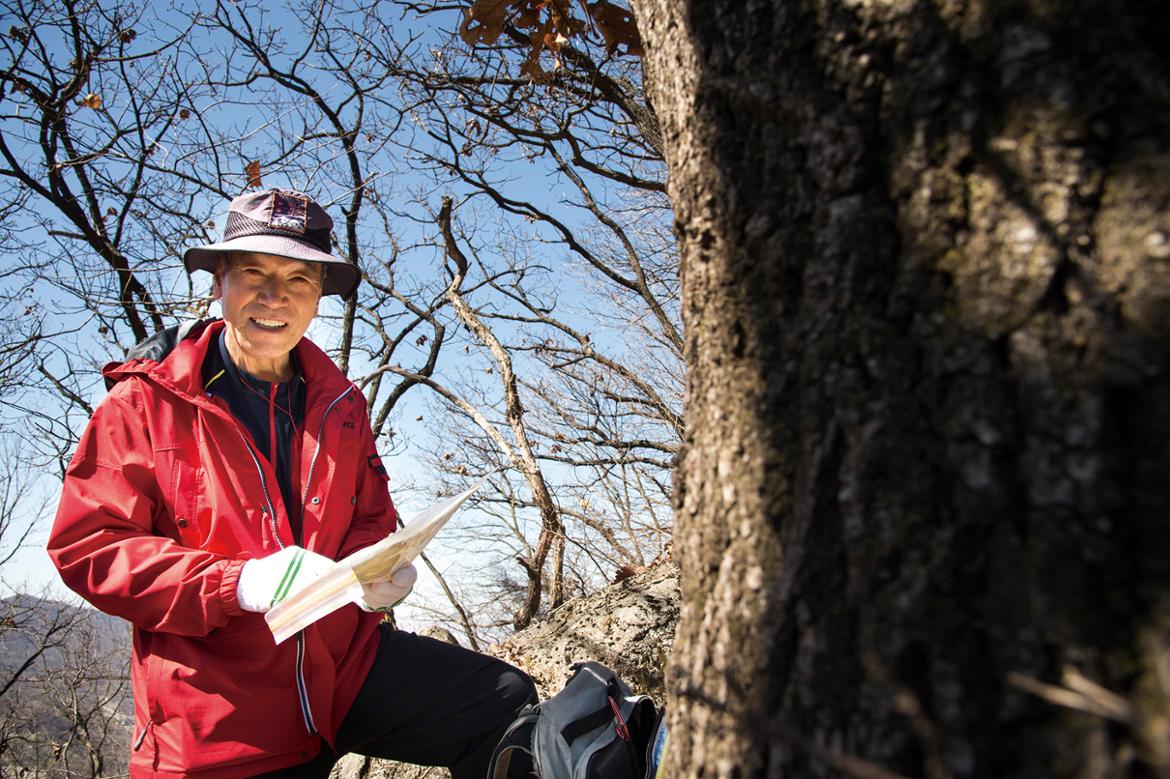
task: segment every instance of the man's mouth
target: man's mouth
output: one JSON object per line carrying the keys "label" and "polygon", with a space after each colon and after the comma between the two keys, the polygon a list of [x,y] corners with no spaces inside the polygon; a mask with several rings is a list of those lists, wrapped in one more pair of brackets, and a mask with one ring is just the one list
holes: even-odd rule
{"label": "man's mouth", "polygon": [[263,329],[272,330],[278,330],[288,325],[287,323],[277,320],[265,319],[261,318],[251,317],[251,321],[259,327]]}

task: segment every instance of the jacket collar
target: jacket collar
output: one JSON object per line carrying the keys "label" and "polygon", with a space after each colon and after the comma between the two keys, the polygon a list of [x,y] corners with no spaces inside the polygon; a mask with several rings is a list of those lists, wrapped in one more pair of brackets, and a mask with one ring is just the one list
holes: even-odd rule
{"label": "jacket collar", "polygon": [[[109,363],[102,370],[108,387],[130,376],[143,376],[181,395],[191,398],[203,396],[201,367],[209,349],[215,348],[216,339],[225,326],[223,319],[197,321],[193,326],[176,328],[164,341],[173,341],[173,348],[155,349],[144,357],[134,357],[122,363]],[[324,352],[307,338],[302,338],[294,349],[307,385],[329,393],[342,393],[351,383]],[[142,351],[137,348],[130,353]]]}

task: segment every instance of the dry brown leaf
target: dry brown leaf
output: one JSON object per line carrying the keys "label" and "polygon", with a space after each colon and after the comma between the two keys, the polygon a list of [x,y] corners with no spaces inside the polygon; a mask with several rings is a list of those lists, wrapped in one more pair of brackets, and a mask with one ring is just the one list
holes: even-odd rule
{"label": "dry brown leaf", "polygon": [[245,171],[247,178],[247,188],[259,188],[262,186],[261,181],[261,167],[259,161],[251,161],[246,166]]}
{"label": "dry brown leaf", "polygon": [[541,12],[544,8],[544,2],[536,2],[530,0],[517,6],[519,10],[517,15],[514,20],[515,25],[522,29],[530,29],[540,26],[541,22]]}
{"label": "dry brown leaf", "polygon": [[460,34],[463,40],[469,45],[474,45],[482,43],[489,44],[493,43],[500,35],[506,22],[506,14],[509,7],[515,4],[515,0],[476,0],[465,12],[465,18],[460,28]]}
{"label": "dry brown leaf", "polygon": [[639,57],[643,55],[643,47],[633,14],[629,11],[606,0],[598,0],[588,6],[592,18],[605,40],[607,53],[612,55],[621,46],[625,46],[628,54]]}
{"label": "dry brown leaf", "polygon": [[[546,49],[552,53],[556,67],[560,67],[560,49],[576,35],[583,35],[593,22],[604,37],[607,54],[618,52],[641,57],[643,49],[634,17],[630,11],[607,0],[590,3],[585,0],[474,0],[465,12],[465,17],[460,27],[460,35],[468,45],[493,44],[509,23],[529,33],[532,47],[520,67],[521,73],[539,83],[548,82],[549,76],[539,60]],[[588,13],[585,20],[574,18],[570,12],[577,3]]]}
{"label": "dry brown leaf", "polygon": [[551,18],[544,21],[540,28],[534,31],[530,36],[531,46],[528,56],[520,67],[521,73],[529,77],[536,83],[546,83],[549,79],[549,75],[543,68],[540,62],[540,58],[547,41],[553,34],[554,23]]}
{"label": "dry brown leaf", "polygon": [[521,63],[520,68],[521,74],[527,76],[537,83],[545,83],[548,79],[548,75],[542,67],[539,61],[539,49],[536,49],[534,53]]}

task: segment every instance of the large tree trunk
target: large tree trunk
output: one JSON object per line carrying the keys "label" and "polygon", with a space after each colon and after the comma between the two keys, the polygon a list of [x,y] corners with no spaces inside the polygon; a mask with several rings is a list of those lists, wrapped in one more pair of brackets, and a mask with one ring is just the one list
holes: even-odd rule
{"label": "large tree trunk", "polygon": [[692,776],[858,776],[1015,777],[1170,775],[1170,177],[1170,21],[1163,0],[1093,1],[633,0],[644,39],[652,100],[661,120],[681,249],[688,366],[686,447],[677,474],[675,555],[681,561],[684,608],[670,676],[673,773]]}

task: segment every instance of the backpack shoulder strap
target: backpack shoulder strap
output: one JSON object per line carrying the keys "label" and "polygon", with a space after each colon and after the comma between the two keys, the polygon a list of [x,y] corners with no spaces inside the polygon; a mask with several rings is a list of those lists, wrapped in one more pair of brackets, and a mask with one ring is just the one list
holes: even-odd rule
{"label": "backpack shoulder strap", "polygon": [[493,752],[487,775],[488,779],[517,779],[521,777],[528,777],[535,773],[535,764],[533,739],[535,726],[540,716],[539,704],[524,707],[519,715],[508,728]]}

